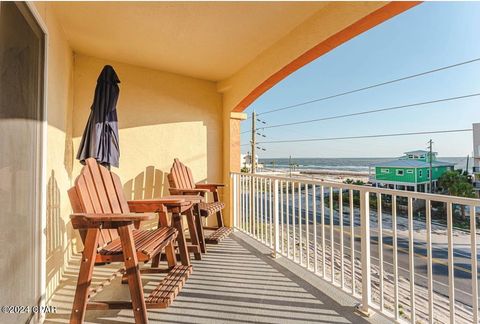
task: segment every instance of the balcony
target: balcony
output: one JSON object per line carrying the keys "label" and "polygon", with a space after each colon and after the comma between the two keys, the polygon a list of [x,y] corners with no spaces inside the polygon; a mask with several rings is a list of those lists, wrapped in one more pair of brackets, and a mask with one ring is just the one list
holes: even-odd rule
{"label": "balcony", "polygon": [[[382,317],[374,317],[368,321],[352,311],[356,301],[345,293],[332,289],[322,280],[298,265],[285,259],[274,260],[271,256],[271,250],[245,234],[237,232],[219,245],[209,246],[208,252],[201,261],[193,261],[194,272],[179,296],[168,309],[148,311],[150,322],[193,323],[231,322],[254,323],[303,323],[307,322],[342,323],[350,322],[361,323],[381,321]],[[67,269],[64,280],[52,299],[51,305],[57,307],[57,313],[47,316],[46,323],[68,323],[78,274],[79,260],[77,256]],[[103,289],[97,297],[104,299],[111,295],[113,299],[130,299],[128,285],[122,285],[118,276],[118,264],[95,267],[93,286],[103,284]],[[86,322],[93,323],[134,323],[132,310],[120,311],[87,311]],[[146,289],[154,287],[159,277],[143,275]]]}
{"label": "balcony", "polygon": [[[3,239],[2,272],[0,305],[56,305],[58,313],[47,315],[47,322],[68,322],[78,273],[81,239],[70,223],[71,207],[67,193],[82,166],[74,159],[90,109],[98,74],[105,65],[113,64],[121,79],[121,99],[118,104],[122,159],[118,173],[127,196],[136,199],[157,198],[168,194],[167,174],[175,156],[191,165],[197,181],[228,182],[232,176],[232,183],[224,189],[226,225],[237,228],[232,237],[220,245],[211,247],[203,261],[194,261],[194,273],[171,308],[148,313],[152,320],[176,322],[359,322],[384,320],[383,316],[360,317],[353,306],[360,304],[359,312],[385,315],[388,321],[478,322],[477,275],[477,236],[456,226],[455,219],[476,229],[476,200],[427,195],[348,185],[231,173],[239,168],[240,149],[240,122],[247,117],[242,113],[254,100],[294,71],[359,34],[415,6],[418,2],[245,3],[235,2],[220,5],[185,3],[0,2],[5,17],[15,8],[21,28],[8,24],[9,45],[23,53],[26,47],[37,53],[23,57],[43,66],[23,66],[13,54],[4,63],[9,89],[26,91],[7,98],[30,98],[35,109],[21,118],[8,118],[16,128],[5,128],[5,160],[1,167],[2,183]],[[128,288],[120,284],[117,263],[97,267],[94,278],[103,296],[128,297]],[[99,323],[134,322],[131,311],[89,311],[87,321]],[[0,322],[41,321],[43,314],[23,314],[5,320],[0,313]],[[35,136],[29,136],[28,146],[14,129],[25,130],[20,120],[35,127]],[[8,116],[14,116],[26,106],[20,102],[7,107]],[[158,278],[146,275],[144,279],[151,290]],[[39,39],[22,37],[23,27]],[[31,83],[38,91],[28,90]]]}
{"label": "balcony", "polygon": [[[231,180],[235,233],[218,245],[211,245],[203,260],[193,262],[194,272],[171,307],[163,310],[149,310],[149,320],[182,323],[241,322],[257,323],[352,322],[470,323],[478,321],[478,313],[471,309],[478,309],[478,276],[477,267],[478,233],[461,226],[460,220],[464,216],[471,229],[476,227],[480,200],[334,183],[239,173],[231,173]],[[68,322],[78,273],[79,257],[75,257],[67,269],[62,282],[50,302],[57,312],[47,316],[47,323]],[[118,265],[112,264],[95,268],[93,298],[99,293],[102,299],[129,299],[128,285],[121,285]],[[131,310],[111,311],[88,311],[86,321],[93,323],[135,322]],[[143,275],[146,291],[153,289],[159,280],[158,275]]]}

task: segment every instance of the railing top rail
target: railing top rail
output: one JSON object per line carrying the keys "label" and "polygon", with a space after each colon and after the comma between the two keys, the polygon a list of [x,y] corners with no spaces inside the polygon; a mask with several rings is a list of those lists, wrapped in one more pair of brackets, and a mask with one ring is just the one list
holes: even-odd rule
{"label": "railing top rail", "polygon": [[346,189],[391,195],[403,197],[428,200],[438,202],[466,205],[480,207],[480,199],[460,197],[454,196],[435,194],[418,192],[399,190],[380,188],[361,185],[357,185],[334,182],[327,181],[285,177],[269,175],[236,172],[232,172],[229,174],[260,178],[265,178],[275,180],[294,182],[299,182],[304,184],[319,185],[336,188],[337,189]]}

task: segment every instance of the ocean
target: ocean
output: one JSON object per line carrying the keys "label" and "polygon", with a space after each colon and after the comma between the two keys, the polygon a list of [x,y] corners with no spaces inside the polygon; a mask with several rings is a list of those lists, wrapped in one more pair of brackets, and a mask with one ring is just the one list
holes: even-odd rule
{"label": "ocean", "polygon": [[[394,158],[292,158],[291,161],[293,164],[297,164],[296,170],[334,170],[343,171],[368,172],[369,167],[377,163],[396,159]],[[260,158],[259,163],[263,164],[265,169],[272,170],[272,169],[287,170],[289,169],[289,158]],[[465,169],[467,162],[467,157],[437,157],[441,161],[450,162],[455,164],[455,169]],[[469,163],[469,172],[473,164],[473,160],[471,157]]]}

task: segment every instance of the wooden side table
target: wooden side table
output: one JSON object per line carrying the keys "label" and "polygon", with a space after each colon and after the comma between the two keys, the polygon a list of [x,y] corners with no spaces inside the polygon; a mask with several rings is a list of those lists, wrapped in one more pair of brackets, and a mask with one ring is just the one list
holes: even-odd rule
{"label": "wooden side table", "polygon": [[[156,199],[135,200],[127,201],[131,212],[143,213],[146,212],[153,212],[165,215],[168,213],[172,214],[171,224],[167,223],[161,223],[166,221],[168,217],[159,217],[159,226],[173,226],[179,231],[179,236],[177,239],[181,263],[184,265],[190,265],[190,260],[189,253],[194,253],[195,259],[201,261],[201,253],[206,253],[205,242],[200,217],[195,215],[193,208],[197,208],[197,215],[199,215],[198,204],[204,201],[203,197],[195,195],[169,195],[161,198],[162,204],[160,205]],[[191,242],[187,245],[183,230],[183,225],[181,219],[181,215],[186,216]],[[151,263],[158,266],[159,260],[159,256]],[[164,201],[170,199],[176,204],[170,205]],[[178,201],[183,201],[179,206]]]}

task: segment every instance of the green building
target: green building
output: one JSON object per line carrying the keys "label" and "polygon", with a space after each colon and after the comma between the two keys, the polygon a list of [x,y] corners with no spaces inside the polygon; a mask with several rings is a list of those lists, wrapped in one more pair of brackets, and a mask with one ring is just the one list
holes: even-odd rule
{"label": "green building", "polygon": [[[430,155],[429,151],[417,150],[418,151],[404,152],[405,155],[395,160],[380,163],[373,165],[370,171],[370,181],[373,186],[377,187],[411,191],[430,192],[430,167],[432,172],[432,186],[435,191],[439,177],[448,170],[453,170],[455,164],[436,160],[437,153],[434,152]],[[374,169],[374,176],[372,173],[372,168]]]}

